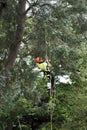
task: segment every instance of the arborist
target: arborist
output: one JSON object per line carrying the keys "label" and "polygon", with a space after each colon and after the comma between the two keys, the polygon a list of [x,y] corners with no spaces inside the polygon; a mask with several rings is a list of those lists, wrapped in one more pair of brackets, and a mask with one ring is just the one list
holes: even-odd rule
{"label": "arborist", "polygon": [[54,73],[50,71],[51,64],[50,63],[48,59],[44,60],[40,57],[37,57],[35,60],[39,69],[42,71],[43,71],[44,75],[45,76],[49,77],[49,78],[51,82],[51,89],[54,90],[55,88],[54,82],[55,78]]}

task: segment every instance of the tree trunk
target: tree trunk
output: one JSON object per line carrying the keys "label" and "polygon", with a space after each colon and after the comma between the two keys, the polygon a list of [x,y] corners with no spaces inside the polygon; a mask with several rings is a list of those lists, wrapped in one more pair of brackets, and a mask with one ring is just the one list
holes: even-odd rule
{"label": "tree trunk", "polygon": [[12,130],[13,129],[13,125],[11,119],[8,119],[7,123],[7,127],[6,130]]}
{"label": "tree trunk", "polygon": [[12,45],[10,46],[8,56],[7,62],[5,68],[6,72],[10,71],[12,68],[14,64],[16,57],[18,53],[19,48],[22,40],[24,30],[25,20],[25,15],[24,14],[25,10],[26,0],[19,0],[17,14],[18,14],[17,17],[17,28],[15,37]]}

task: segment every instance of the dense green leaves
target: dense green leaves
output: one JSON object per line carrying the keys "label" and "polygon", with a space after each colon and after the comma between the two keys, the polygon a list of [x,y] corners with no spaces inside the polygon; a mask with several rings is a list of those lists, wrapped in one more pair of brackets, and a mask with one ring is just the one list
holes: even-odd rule
{"label": "dense green leaves", "polygon": [[[16,35],[17,27],[18,1],[14,0],[8,0],[8,6],[7,11],[2,13],[0,21],[0,82],[0,130],[15,130],[13,129],[20,130],[51,130],[51,124],[50,120],[51,112],[53,112],[53,120],[52,124],[53,126],[53,130],[87,130],[87,69],[87,34],[87,30],[86,26],[87,20],[86,16],[87,10],[87,6],[86,8],[87,2],[84,0],[71,0],[61,0],[54,2],[42,0],[34,1],[36,0],[30,1],[27,6],[29,5],[30,9],[25,19],[25,28],[18,54],[15,61],[14,66],[8,74],[5,73],[5,65],[8,55],[10,45],[12,45]],[[48,77],[43,77],[41,72],[37,70],[37,67],[35,61],[35,56],[40,56],[44,58],[44,60],[46,55],[51,61],[52,66],[51,70],[54,71],[56,79],[55,84],[56,82],[56,93],[53,99],[50,96],[50,90],[46,88],[49,81]],[[60,83],[57,78],[59,74],[61,76],[66,75],[70,76],[72,84],[64,83]]]}

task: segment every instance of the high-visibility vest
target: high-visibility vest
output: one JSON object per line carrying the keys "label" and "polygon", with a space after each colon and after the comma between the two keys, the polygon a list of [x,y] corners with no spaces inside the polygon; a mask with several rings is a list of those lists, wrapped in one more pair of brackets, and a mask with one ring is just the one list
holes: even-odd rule
{"label": "high-visibility vest", "polygon": [[44,63],[37,64],[39,69],[43,71],[46,71],[47,69],[47,63],[46,62],[42,62]]}

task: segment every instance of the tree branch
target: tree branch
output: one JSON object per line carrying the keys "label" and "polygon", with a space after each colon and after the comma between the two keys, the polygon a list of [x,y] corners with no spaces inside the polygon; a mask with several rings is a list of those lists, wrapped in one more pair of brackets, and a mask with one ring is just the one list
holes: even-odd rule
{"label": "tree branch", "polygon": [[32,4],[30,3],[29,2],[30,6],[25,12],[24,14],[25,16],[28,12],[30,10],[34,7],[38,5],[40,5],[36,2]]}
{"label": "tree branch", "polygon": [[38,6],[39,5],[39,7],[50,6],[48,7],[54,8],[54,6],[49,3],[45,3],[41,4],[38,3],[38,1],[32,4],[30,3],[29,2],[30,6],[25,12],[24,14],[25,16],[28,12],[30,10],[34,7]]}

